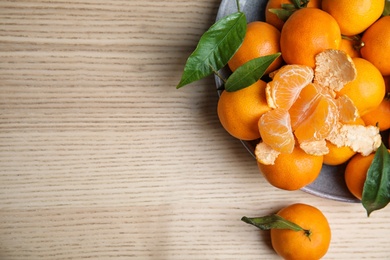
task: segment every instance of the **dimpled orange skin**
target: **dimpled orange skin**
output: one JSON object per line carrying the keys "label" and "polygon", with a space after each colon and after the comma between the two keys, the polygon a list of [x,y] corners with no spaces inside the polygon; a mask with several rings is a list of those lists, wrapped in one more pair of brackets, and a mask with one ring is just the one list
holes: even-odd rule
{"label": "dimpled orange skin", "polygon": [[318,176],[322,168],[323,156],[316,156],[308,154],[298,147],[295,147],[292,153],[281,153],[276,159],[274,165],[265,165],[258,162],[258,167],[263,175],[270,184],[278,188],[286,190],[297,190],[313,182]]}
{"label": "dimpled orange skin", "polygon": [[[280,31],[273,26],[267,23],[259,21],[256,21],[248,23],[247,28],[246,34],[243,42],[241,46],[229,61],[228,65],[231,70],[234,71],[239,67],[252,59],[280,52]],[[278,57],[265,72],[267,74],[270,72],[279,68],[282,63],[282,58]]]}
{"label": "dimpled orange skin", "polygon": [[[279,30],[281,30],[284,24],[284,21],[280,19],[277,15],[269,11],[269,9],[282,9],[281,5],[284,4],[292,4],[291,0],[269,0],[267,3],[265,10],[265,21],[270,24],[274,26]],[[321,0],[310,0],[308,4],[307,3],[307,7],[320,8],[321,8]]]}
{"label": "dimpled orange skin", "polygon": [[258,126],[258,123],[260,116],[271,109],[267,104],[265,93],[266,83],[260,80],[252,85],[243,89],[233,92],[223,91],[218,102],[217,113],[220,121],[225,130],[233,136],[242,140],[254,140],[260,138],[260,134]]}
{"label": "dimpled orange skin", "polygon": [[347,83],[338,93],[340,95],[346,95],[353,101],[359,112],[360,116],[363,116],[378,107],[382,101],[385,95],[385,83],[383,77],[380,72],[373,64],[366,60],[362,58],[353,58],[354,63],[357,71],[357,75],[356,79],[351,82]]}
{"label": "dimpled orange skin", "polygon": [[367,126],[368,125],[378,126],[380,131],[384,131],[388,129],[390,129],[390,99],[385,98],[380,104],[379,106],[372,111],[366,114],[362,117],[362,118]]}
{"label": "dimpled orange skin", "polygon": [[378,68],[382,75],[386,76],[390,76],[390,16],[384,16],[377,21],[367,29],[364,33],[362,37],[362,41],[365,45],[360,50],[362,57],[368,60],[372,63]]}
{"label": "dimpled orange skin", "polygon": [[345,52],[352,58],[361,57],[360,50],[354,46],[357,44],[357,43],[352,40],[346,39],[342,39],[340,45],[339,49]]}
{"label": "dimpled orange skin", "polygon": [[303,8],[293,13],[285,23],[281,32],[280,45],[283,59],[288,64],[296,64],[305,65],[315,68],[315,55],[327,49],[339,49],[341,39],[341,35],[339,27],[337,23],[333,17],[327,13],[317,8]]}
{"label": "dimpled orange skin", "polygon": [[362,193],[368,169],[375,155],[373,154],[367,156],[363,156],[360,154],[356,154],[348,163],[345,172],[345,181],[348,189],[354,196],[360,200],[362,199]]}
{"label": "dimpled orange skin", "polygon": [[348,36],[356,35],[361,33],[365,30],[378,19],[381,15],[384,9],[385,0],[322,0],[322,9],[334,17],[339,25],[342,34]]}
{"label": "dimpled orange skin", "polygon": [[312,206],[305,204],[297,203],[284,208],[277,213],[280,216],[290,221],[311,232],[310,238],[305,235],[303,231],[296,231],[284,229],[271,229],[270,233],[271,235],[271,242],[274,249],[282,258],[289,260],[318,259],[322,258],[327,252],[329,248],[331,240],[331,229],[325,215],[318,209]]}

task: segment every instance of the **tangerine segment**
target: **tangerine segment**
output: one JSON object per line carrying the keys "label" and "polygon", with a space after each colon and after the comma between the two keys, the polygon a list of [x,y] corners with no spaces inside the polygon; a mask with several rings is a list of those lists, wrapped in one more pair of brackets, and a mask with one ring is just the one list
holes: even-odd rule
{"label": "tangerine segment", "polygon": [[338,108],[332,96],[327,93],[324,88],[314,84],[308,84],[301,92],[297,100],[289,111],[291,118],[292,128],[294,131],[295,137],[298,139],[299,143],[306,142],[318,141],[327,137],[332,131],[338,120]]}
{"label": "tangerine segment", "polygon": [[318,98],[319,96],[318,89],[315,84],[310,84],[303,88],[302,90],[299,95],[299,96],[296,101],[292,106],[289,111],[291,119],[292,129],[296,129],[298,125],[299,125],[311,114],[312,114],[315,108],[318,103]]}
{"label": "tangerine segment", "polygon": [[339,121],[342,123],[352,123],[359,118],[359,113],[357,108],[353,102],[349,97],[345,95],[342,95],[337,98],[336,99],[336,104],[338,105],[339,115]]}
{"label": "tangerine segment", "polygon": [[261,137],[264,142],[270,146],[275,150],[282,153],[290,153],[294,150],[295,141],[291,127],[290,115],[289,115],[288,111],[280,109],[274,109],[276,110],[271,110],[262,115],[259,121],[258,125]]}
{"label": "tangerine segment", "polygon": [[325,96],[320,96],[320,97],[312,113],[309,114],[302,123],[299,124],[295,129],[294,133],[299,143],[306,142],[314,141],[318,141],[324,139],[331,134],[334,128],[338,121],[338,111],[337,106],[333,100]]}
{"label": "tangerine segment", "polygon": [[277,71],[273,76],[273,80],[267,84],[266,91],[267,102],[270,107],[274,108],[278,108],[287,110],[293,105],[302,89],[313,80],[314,76],[314,72],[312,68],[302,65],[286,65]]}

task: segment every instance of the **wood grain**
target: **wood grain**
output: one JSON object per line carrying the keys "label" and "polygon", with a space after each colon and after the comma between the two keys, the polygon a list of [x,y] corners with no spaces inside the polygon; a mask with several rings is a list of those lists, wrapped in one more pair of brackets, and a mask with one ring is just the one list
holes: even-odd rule
{"label": "wood grain", "polygon": [[368,219],[361,204],[348,204],[321,199],[302,192],[287,192],[270,187],[258,172],[256,164],[239,142],[228,135],[219,124],[216,112],[217,99],[213,78],[207,78],[179,90],[175,89],[186,59],[195,47],[200,35],[214,22],[220,0],[118,1],[103,2],[91,0],[49,1],[0,1],[0,259],[279,259],[270,246],[269,232],[260,232],[240,221],[240,217],[270,214],[291,203],[302,202],[319,207],[329,219],[333,233],[332,244],[326,259],[389,259],[388,241],[390,237],[389,208],[376,212]]}

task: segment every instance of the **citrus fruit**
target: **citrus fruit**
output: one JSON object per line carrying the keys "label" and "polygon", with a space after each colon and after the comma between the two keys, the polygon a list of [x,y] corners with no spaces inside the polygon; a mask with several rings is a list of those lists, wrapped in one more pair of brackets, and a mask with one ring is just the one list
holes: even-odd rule
{"label": "citrus fruit", "polygon": [[284,190],[297,190],[313,182],[319,176],[322,166],[323,160],[323,156],[316,156],[307,154],[300,148],[296,146],[291,153],[281,153],[276,159],[273,165],[267,165],[257,162],[260,171],[271,185]]}
{"label": "citrus fruit", "polygon": [[[274,13],[269,9],[282,9],[282,5],[287,4],[293,5],[291,1],[292,0],[269,0],[265,8],[265,21],[270,24],[274,26],[279,30],[281,30],[285,22]],[[321,0],[310,0],[307,5],[307,7],[321,8]]]}
{"label": "citrus fruit", "polygon": [[360,50],[360,45],[361,41],[354,38],[354,35],[353,37],[347,38],[342,38],[339,48],[339,50],[341,50],[347,53],[351,58],[360,57],[361,57]]}
{"label": "citrus fruit", "polygon": [[[280,52],[280,33],[278,29],[271,25],[267,23],[259,21],[256,21],[248,23],[245,37],[241,46],[229,61],[228,65],[231,70],[234,71],[239,67],[252,59]],[[268,73],[276,69],[280,66],[283,58],[279,57],[269,66],[265,73]]]}
{"label": "citrus fruit", "polygon": [[[390,16],[384,16],[377,21],[368,28],[364,33],[362,37],[362,41],[364,45],[361,49],[361,53],[362,57],[366,59],[375,65],[383,75],[388,76],[390,75]],[[382,3],[385,1],[381,1]]]}
{"label": "citrus fruit", "polygon": [[383,77],[380,72],[373,64],[366,60],[361,58],[353,58],[353,62],[356,68],[357,74],[356,79],[348,83],[339,91],[338,90],[338,95],[345,95],[349,97],[353,102],[358,109],[360,116],[362,116],[375,109],[380,104],[384,97],[385,93],[385,85]]}
{"label": "citrus fruit", "polygon": [[261,137],[263,141],[271,146],[275,150],[279,152],[287,153],[291,153],[293,150],[295,145],[295,141],[291,127],[290,116],[287,110],[279,109],[275,109],[269,111],[262,115],[259,121],[258,125]]}
{"label": "citrus fruit", "polygon": [[338,49],[341,41],[341,36],[339,27],[335,19],[327,13],[317,8],[303,8],[294,12],[287,20],[282,28],[280,40],[280,47],[283,59],[288,64],[296,64],[305,65],[315,68],[315,55],[327,49]]}
{"label": "citrus fruit", "polygon": [[341,34],[349,36],[354,35],[360,34],[365,30],[378,19],[381,15],[384,9],[385,0],[322,0],[322,9],[326,12],[333,16],[339,25]]}
{"label": "citrus fruit", "polygon": [[384,98],[378,107],[363,116],[362,117],[366,125],[378,125],[380,131],[384,131],[388,129],[390,129],[390,99],[388,98]]}
{"label": "citrus fruit", "polygon": [[[324,155],[323,160],[324,164],[331,165],[338,165],[342,164],[346,162],[356,154],[357,153],[350,148],[351,147],[345,146],[341,146],[339,147],[332,143],[328,141],[326,141],[326,147],[327,145],[329,151],[328,153]],[[358,118],[352,123],[355,124],[364,125],[364,121],[360,118]]]}
{"label": "citrus fruit", "polygon": [[355,154],[352,158],[347,164],[345,171],[345,180],[348,190],[357,198],[361,200],[365,181],[366,179],[368,170],[375,156],[375,153],[371,153],[370,155],[364,156],[360,154]]}
{"label": "citrus fruit", "polygon": [[313,80],[314,74],[313,70],[309,66],[295,65],[286,65],[281,68],[272,75],[272,80],[267,85],[266,92],[267,102],[270,107],[275,108],[279,108],[288,110],[296,100],[301,90],[308,84]]}
{"label": "citrus fruit", "polygon": [[386,93],[390,93],[390,76],[384,76],[384,78],[386,89]]}
{"label": "citrus fruit", "polygon": [[295,231],[288,229],[271,229],[270,233],[272,246],[277,253],[283,258],[288,260],[293,259],[320,259],[327,253],[331,240],[331,230],[327,219],[323,213],[317,208],[306,204],[298,203],[286,207],[280,210],[277,214],[283,218],[296,224],[306,231]]}
{"label": "citrus fruit", "polygon": [[346,162],[353,156],[356,154],[351,148],[346,146],[338,147],[335,145],[329,142],[327,142],[327,146],[329,150],[328,154],[324,154],[324,164],[331,165],[333,166],[340,165]]}
{"label": "citrus fruit", "polygon": [[293,105],[290,110],[292,128],[299,143],[319,140],[324,139],[329,135],[338,121],[338,108],[336,103],[331,96],[323,92],[325,89],[318,85],[314,84],[310,84],[303,88],[297,100]]}
{"label": "citrus fruit", "polygon": [[218,102],[217,111],[219,119],[222,125],[228,133],[237,138],[243,140],[254,140],[259,138],[260,134],[258,126],[258,122],[261,115],[270,110],[267,104],[265,94],[266,82],[259,80],[250,86],[234,92],[223,91]]}

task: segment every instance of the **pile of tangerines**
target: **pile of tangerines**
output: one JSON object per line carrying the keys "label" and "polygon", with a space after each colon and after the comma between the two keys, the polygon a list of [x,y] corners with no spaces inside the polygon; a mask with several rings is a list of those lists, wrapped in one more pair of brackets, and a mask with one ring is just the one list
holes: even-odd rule
{"label": "pile of tangerines", "polygon": [[[218,116],[223,127],[233,136],[242,140],[257,142],[255,153],[259,169],[270,183],[276,187],[287,190],[297,190],[311,183],[318,177],[324,164],[333,165],[346,164],[345,179],[348,188],[353,195],[361,199],[366,176],[376,150],[383,143],[390,147],[390,16],[384,16],[385,0],[320,0],[298,1],[306,5],[293,7],[293,0],[269,0],[266,6],[265,21],[249,22],[243,44],[227,64],[232,72],[252,59],[281,52],[281,56],[270,65],[265,73],[267,81],[260,80],[250,86],[234,92],[222,91],[218,104]],[[319,259],[325,255],[330,245],[331,231],[327,220],[320,210],[312,206],[298,203],[283,208],[276,215],[257,218],[243,217],[243,221],[264,230],[271,230],[271,243],[276,252],[285,259]]]}
{"label": "pile of tangerines", "polygon": [[310,0],[307,5],[296,9],[284,20],[277,15],[284,7],[293,5],[291,0],[269,0],[266,7],[265,21],[249,22],[243,44],[227,64],[233,73],[237,68],[252,59],[280,52],[281,56],[273,62],[266,72],[269,77],[268,82],[260,80],[248,87],[234,92],[223,91],[218,102],[218,116],[223,127],[233,136],[241,140],[259,140],[255,152],[259,169],[270,183],[279,188],[289,190],[297,190],[313,182],[319,175],[323,164],[334,165],[347,164],[345,176],[347,185],[352,194],[361,199],[366,173],[376,150],[382,142],[389,146],[390,138],[384,135],[390,127],[390,16],[384,16],[385,0],[359,1]]}

